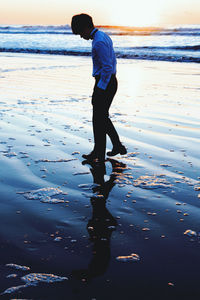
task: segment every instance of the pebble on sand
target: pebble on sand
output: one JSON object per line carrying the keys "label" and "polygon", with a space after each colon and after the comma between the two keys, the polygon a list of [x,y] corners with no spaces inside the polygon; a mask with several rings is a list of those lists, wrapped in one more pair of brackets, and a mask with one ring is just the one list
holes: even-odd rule
{"label": "pebble on sand", "polygon": [[198,236],[196,235],[198,234],[194,231],[189,229],[185,231],[184,234],[185,235],[189,236],[190,237]]}
{"label": "pebble on sand", "polygon": [[130,254],[132,255],[124,256],[120,256],[116,257],[116,260],[122,262],[132,262],[139,261],[140,259],[139,255],[134,253]]}

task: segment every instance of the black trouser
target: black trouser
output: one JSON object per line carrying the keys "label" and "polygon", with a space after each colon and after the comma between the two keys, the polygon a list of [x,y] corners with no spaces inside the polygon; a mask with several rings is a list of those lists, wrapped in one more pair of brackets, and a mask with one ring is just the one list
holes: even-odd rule
{"label": "black trouser", "polygon": [[95,77],[96,80],[92,97],[93,112],[93,116],[92,120],[93,124],[94,144],[94,150],[97,154],[98,158],[103,160],[105,159],[106,139],[106,133],[110,137],[113,147],[118,146],[120,143],[119,137],[112,122],[109,117],[109,109],[111,105],[112,101],[117,90],[117,80],[115,75],[112,75],[107,87],[106,90],[101,93],[100,94],[97,85],[100,77]]}

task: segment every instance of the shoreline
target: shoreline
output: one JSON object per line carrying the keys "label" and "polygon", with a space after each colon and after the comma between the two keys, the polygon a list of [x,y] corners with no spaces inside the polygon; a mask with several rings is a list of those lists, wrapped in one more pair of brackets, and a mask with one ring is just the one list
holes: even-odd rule
{"label": "shoreline", "polygon": [[[91,57],[91,52],[89,51],[84,51],[82,52],[70,50],[71,51],[65,50],[53,50],[25,49],[6,49],[0,48],[0,55],[1,53],[4,55],[9,54],[13,54],[42,55],[58,56],[69,57]],[[139,55],[130,55],[120,54],[116,52],[116,56],[117,60],[124,60],[149,61],[162,62],[183,63],[190,63],[199,64],[200,62],[199,58],[192,57],[188,58],[186,57],[184,58],[180,56],[180,58],[176,57],[164,58],[166,57],[156,57],[155,53],[150,56],[146,55],[143,57],[139,57]]]}
{"label": "shoreline", "polygon": [[[0,167],[3,171],[0,178],[1,195],[0,210],[1,225],[0,234],[2,254],[0,292],[14,286],[24,285],[22,277],[29,273],[50,274],[68,278],[69,280],[26,287],[9,295],[38,299],[61,299],[67,295],[74,299],[121,299],[125,289],[131,296],[158,297],[175,300],[194,294],[194,300],[200,291],[196,281],[199,259],[199,238],[200,218],[199,187],[200,183],[199,135],[200,130],[198,93],[199,89],[199,70],[196,64],[148,61],[118,60],[118,74],[119,88],[110,113],[124,144],[128,147],[128,154],[106,161],[105,183],[95,186],[95,172],[100,173],[94,166],[83,165],[81,155],[90,151],[92,147],[91,106],[91,94],[94,82],[91,76],[91,62],[89,58],[77,57],[63,57],[44,55],[4,55],[0,53],[1,68],[0,113]],[[89,227],[100,228],[107,243],[96,244]],[[121,256],[129,256],[133,253],[138,254],[141,260],[122,262],[115,258]],[[5,265],[10,263],[30,267],[29,271],[13,269]],[[94,215],[100,212],[103,224],[95,224]],[[107,217],[112,221],[109,225],[111,232],[104,228]],[[184,234],[187,230],[193,230],[197,235]],[[13,273],[18,274],[16,278],[5,277]],[[92,263],[98,272],[94,274],[91,270]],[[102,192],[104,201],[99,202]],[[108,149],[112,146],[108,140]]]}

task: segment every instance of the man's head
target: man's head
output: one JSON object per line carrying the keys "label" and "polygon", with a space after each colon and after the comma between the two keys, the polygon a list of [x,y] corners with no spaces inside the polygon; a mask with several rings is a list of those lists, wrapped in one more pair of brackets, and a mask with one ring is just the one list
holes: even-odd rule
{"label": "man's head", "polygon": [[91,39],[90,38],[90,34],[93,29],[94,29],[94,25],[93,22],[92,17],[86,14],[80,14],[72,17],[71,25],[72,31],[74,34],[78,34],[83,38],[87,40]]}

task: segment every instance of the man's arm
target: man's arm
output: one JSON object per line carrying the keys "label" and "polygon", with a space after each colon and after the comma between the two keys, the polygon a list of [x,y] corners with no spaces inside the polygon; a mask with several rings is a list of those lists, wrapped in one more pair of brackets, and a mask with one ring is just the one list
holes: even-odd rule
{"label": "man's arm", "polygon": [[96,53],[100,62],[102,66],[100,77],[100,79],[97,85],[97,87],[103,90],[105,90],[106,89],[111,77],[113,71],[112,62],[112,53],[110,53],[111,49],[105,43],[101,41],[100,41],[96,43],[95,47]]}

